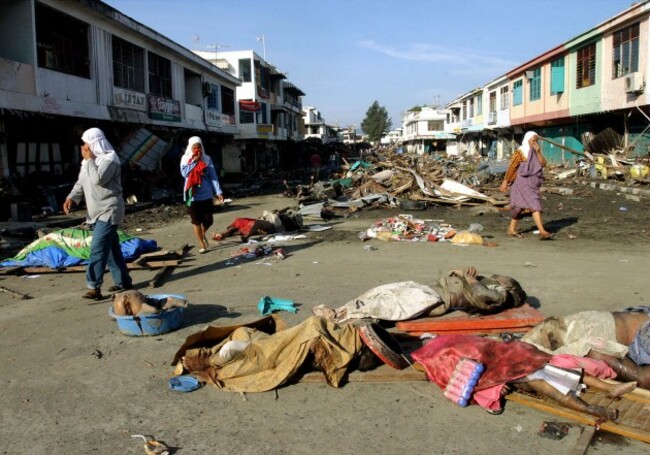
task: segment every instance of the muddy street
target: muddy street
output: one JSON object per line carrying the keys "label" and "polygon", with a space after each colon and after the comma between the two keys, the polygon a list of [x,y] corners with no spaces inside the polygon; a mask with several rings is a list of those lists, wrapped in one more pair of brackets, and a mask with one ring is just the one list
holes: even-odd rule
{"label": "muddy street", "polygon": [[[439,389],[429,382],[376,383],[350,383],[337,390],[324,384],[292,384],[271,392],[251,394],[228,393],[209,386],[188,394],[171,391],[166,384],[174,371],[169,362],[186,337],[208,325],[226,325],[258,319],[257,303],[264,294],[294,300],[298,313],[278,313],[290,327],[306,319],[315,305],[338,306],[379,284],[408,280],[427,284],[449,269],[474,265],[479,271],[504,273],[519,279],[531,301],[546,316],[590,309],[613,310],[632,305],[649,304],[643,286],[650,261],[648,253],[648,201],[628,201],[623,194],[581,187],[571,196],[545,195],[545,222],[557,233],[557,240],[541,243],[531,231],[522,240],[506,237],[507,214],[498,211],[476,215],[466,208],[433,207],[412,215],[442,220],[462,229],[471,223],[483,224],[482,234],[498,243],[495,247],[453,245],[448,242],[359,242],[358,233],[380,218],[401,212],[397,209],[362,211],[349,218],[332,220],[332,230],[307,233],[305,239],[282,242],[287,254],[286,260],[231,260],[242,246],[237,237],[213,245],[207,254],[198,255],[195,247],[158,289],[147,288],[155,270],[133,270],[134,285],[144,293],[184,294],[190,303],[183,326],[177,331],[154,337],[129,337],[121,334],[108,314],[109,301],[90,303],[80,298],[85,286],[82,272],[1,277],[0,284],[33,296],[28,300],[17,300],[6,294],[0,296],[2,342],[0,352],[6,367],[0,375],[3,384],[2,439],[4,453],[142,453],[142,446],[131,434],[148,434],[168,444],[178,453],[389,453],[484,453],[484,448],[510,453],[566,453],[578,440],[582,428],[573,422],[568,435],[561,442],[537,436],[541,423],[555,417],[516,403],[507,403],[504,414],[493,417],[477,406],[461,408],[446,400]],[[183,206],[166,209],[159,207],[128,215],[128,231],[157,241],[162,249],[173,249],[194,240]],[[236,216],[258,216],[261,211],[287,207],[293,200],[280,196],[262,196],[237,200],[216,215],[215,228],[222,228]],[[627,454],[646,453],[646,445],[624,437],[594,437],[597,449]],[[475,437],[457,440],[470,429]],[[322,220],[306,220],[306,224],[323,224]],[[533,227],[525,221],[523,231]]]}

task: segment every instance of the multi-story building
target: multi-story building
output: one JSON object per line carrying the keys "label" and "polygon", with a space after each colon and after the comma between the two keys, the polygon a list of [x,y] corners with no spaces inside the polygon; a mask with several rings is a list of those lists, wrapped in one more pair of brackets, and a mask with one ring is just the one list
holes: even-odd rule
{"label": "multi-story building", "polygon": [[239,126],[239,135],[233,147],[225,151],[224,164],[226,169],[236,169],[242,155],[251,170],[267,170],[280,164],[287,165],[295,159],[296,143],[303,138],[299,130],[299,124],[302,113],[302,103],[301,98],[305,93],[286,79],[284,74],[251,50],[238,51],[215,52],[193,51],[198,55],[211,62],[219,68],[240,79],[241,83],[236,90],[236,114]]}
{"label": "multi-story building", "polygon": [[[621,135],[629,153],[645,155],[650,147],[650,140],[646,134],[650,120],[650,94],[646,87],[646,81],[650,68],[648,53],[650,46],[650,0],[634,3],[630,8],[589,30],[515,68],[481,88],[467,92],[446,106],[453,112],[457,109],[461,118],[451,118],[450,123],[455,126],[460,120],[461,128],[457,132],[461,150],[470,150],[477,134],[471,134],[473,126],[480,135],[496,141],[495,151],[497,156],[506,155],[527,130],[534,130],[564,147],[560,147],[542,141],[544,152],[550,162],[557,163],[574,160],[576,155],[565,148],[580,152],[592,136],[610,128]],[[487,94],[487,122],[472,105],[478,106],[480,93]],[[478,150],[486,155],[484,146]]]}
{"label": "multi-story building", "polygon": [[456,139],[456,136],[445,131],[445,123],[448,111],[444,109],[440,109],[436,106],[426,105],[424,106],[418,106],[407,111],[402,120],[402,135],[401,139],[405,151],[409,152],[422,154],[428,152],[442,151],[446,149],[447,141]]}
{"label": "multi-story building", "polygon": [[312,106],[304,106],[302,109],[303,115],[301,125],[303,129],[303,138],[306,139],[313,138],[320,139],[323,144],[334,142],[338,141],[337,134],[338,128],[328,125],[322,116],[319,110]]}
{"label": "multi-story building", "polygon": [[178,173],[178,158],[189,136],[198,132],[202,136],[207,151],[219,166],[224,146],[233,142],[238,133],[236,118],[235,93],[239,80],[162,35],[98,0],[25,0],[0,2],[0,160],[3,175],[15,179],[25,192],[39,185],[74,181],[78,167],[80,135],[87,127],[101,127],[116,148],[126,138],[131,138],[131,154],[122,158],[136,169],[152,151],[164,152],[173,159],[164,161]]}

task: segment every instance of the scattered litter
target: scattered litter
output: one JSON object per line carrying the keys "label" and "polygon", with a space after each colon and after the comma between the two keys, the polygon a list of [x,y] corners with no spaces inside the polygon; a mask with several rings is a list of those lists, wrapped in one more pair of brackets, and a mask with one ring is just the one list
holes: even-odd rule
{"label": "scattered litter", "polygon": [[537,265],[531,262],[527,261],[524,264],[525,267],[538,267]]}
{"label": "scattered litter", "polygon": [[378,248],[372,245],[365,245],[364,248],[365,251],[374,251],[378,250]]}
{"label": "scattered litter", "polygon": [[294,306],[294,301],[287,299],[274,298],[269,296],[265,296],[260,299],[258,305],[258,309],[261,316],[266,316],[271,314],[275,311],[285,311],[293,313],[297,313],[297,310]]}
{"label": "scattered litter", "polygon": [[168,383],[170,389],[181,392],[190,392],[196,390],[201,386],[198,380],[192,376],[186,375],[182,375],[180,376],[172,377]]}
{"label": "scattered litter", "polygon": [[333,228],[333,226],[321,225],[311,225],[307,227],[307,230],[311,232],[318,232],[328,230]]}
{"label": "scattered litter", "polygon": [[622,212],[625,212],[629,210],[625,207],[621,207],[618,209]]}
{"label": "scattered litter", "polygon": [[569,432],[569,425],[565,423],[559,422],[548,421],[544,421],[541,426],[538,432],[539,436],[555,440],[560,440],[564,438]]}
{"label": "scattered litter", "polygon": [[165,444],[152,438],[148,438],[144,435],[131,435],[132,438],[142,438],[145,443],[144,448],[147,455],[169,455],[170,453],[169,447]]}

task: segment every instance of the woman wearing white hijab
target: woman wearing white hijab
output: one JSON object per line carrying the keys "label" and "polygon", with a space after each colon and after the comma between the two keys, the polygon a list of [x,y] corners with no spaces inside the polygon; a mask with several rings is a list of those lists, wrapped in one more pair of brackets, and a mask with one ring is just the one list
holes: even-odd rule
{"label": "woman wearing white hijab", "polygon": [[510,189],[510,200],[511,218],[507,234],[512,237],[521,238],[522,234],[517,231],[518,222],[524,215],[531,214],[539,232],[539,240],[553,240],[553,235],[544,228],[541,215],[542,211],[540,190],[543,179],[543,169],[546,164],[546,160],[542,153],[541,148],[538,142],[539,136],[534,131],[530,131],[525,134],[521,147],[513,155],[501,186],[500,190],[505,193]]}
{"label": "woman wearing white hijab", "polygon": [[85,131],[82,136],[81,155],[83,159],[78,179],[63,205],[63,210],[67,215],[84,197],[87,210],[87,222],[93,229],[90,257],[86,272],[87,286],[90,290],[83,297],[89,299],[99,300],[103,298],[101,293],[104,271],[108,267],[115,283],[108,291],[115,292],[132,288],[132,281],[122,254],[119,242],[118,227],[124,218],[125,210],[121,182],[121,167],[119,157],[100,129],[92,128]]}
{"label": "woman wearing white hijab", "polygon": [[206,235],[208,229],[213,223],[213,217],[214,205],[212,200],[216,197],[222,204],[223,196],[214,165],[210,157],[204,151],[202,141],[197,135],[189,139],[187,148],[181,159],[180,166],[181,175],[185,178],[183,195],[191,220],[194,233],[200,244],[199,254],[207,252],[208,246]]}

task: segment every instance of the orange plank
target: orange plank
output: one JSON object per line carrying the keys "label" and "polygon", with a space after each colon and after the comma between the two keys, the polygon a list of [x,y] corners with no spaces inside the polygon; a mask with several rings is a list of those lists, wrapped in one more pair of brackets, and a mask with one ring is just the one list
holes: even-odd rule
{"label": "orange plank", "polygon": [[507,310],[497,314],[482,316],[469,315],[464,312],[453,312],[449,314],[438,317],[424,318],[414,320],[397,322],[396,327],[398,330],[408,332],[433,332],[444,331],[449,334],[451,330],[504,329],[511,331],[515,328],[527,327],[531,327],[541,322],[545,319],[544,315],[526,303],[520,307]]}

